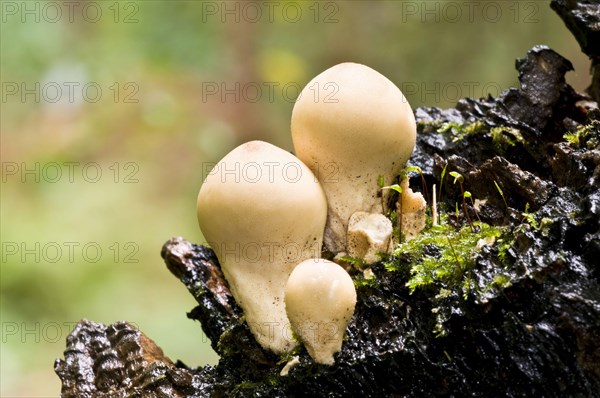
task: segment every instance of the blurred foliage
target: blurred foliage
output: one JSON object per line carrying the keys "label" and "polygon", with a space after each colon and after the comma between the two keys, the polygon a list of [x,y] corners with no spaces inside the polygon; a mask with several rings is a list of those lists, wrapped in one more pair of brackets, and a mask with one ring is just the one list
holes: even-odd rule
{"label": "blurred foliage", "polygon": [[[195,367],[217,361],[199,327],[184,316],[195,305],[192,298],[163,265],[158,251],[169,237],[180,235],[202,243],[195,215],[195,198],[209,162],[215,162],[240,142],[261,138],[291,151],[289,123],[294,98],[311,77],[337,62],[354,61],[372,66],[402,88],[412,106],[453,106],[458,98],[470,95],[481,97],[518,84],[513,62],[535,44],[547,44],[574,62],[577,71],[568,78],[579,91],[589,82],[588,61],[558,18],[543,1],[475,1],[469,10],[462,2],[442,1],[414,2],[403,1],[283,2],[125,1],[27,2],[2,1],[0,35],[2,96],[0,124],[3,169],[1,211],[2,258],[1,291],[2,339],[1,362],[1,396],[56,396],[61,385],[52,370],[53,359],[62,355],[65,336],[81,317],[108,323],[123,319],[135,323],[166,350],[167,355]],[[49,243],[96,243],[104,250],[98,262],[87,261],[77,249],[71,262],[65,250],[57,262],[46,261],[52,255],[8,254],[8,244],[35,248],[36,241],[43,247]],[[80,171],[92,161],[100,167],[103,177],[93,184]],[[57,86],[64,88],[59,101],[48,101],[43,90]],[[57,162],[64,175],[55,181],[44,167]],[[124,262],[124,251],[136,247],[135,262]],[[65,162],[76,162],[78,166],[71,181]],[[41,93],[25,94],[21,88],[34,89],[38,83]],[[22,168],[34,169],[38,165],[38,173],[22,175]],[[56,5],[62,10],[62,17],[53,22]],[[4,165],[18,166],[16,174],[9,174]],[[60,335],[51,334],[54,325],[61,325]],[[69,99],[68,84],[78,84]],[[103,93],[93,102],[95,86]],[[102,15],[95,20],[94,7],[101,9]],[[88,83],[96,84],[88,92],[81,90]]]}

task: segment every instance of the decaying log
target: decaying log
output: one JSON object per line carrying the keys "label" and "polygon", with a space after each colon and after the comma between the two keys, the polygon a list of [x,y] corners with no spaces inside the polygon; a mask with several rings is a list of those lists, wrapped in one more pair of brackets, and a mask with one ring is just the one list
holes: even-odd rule
{"label": "decaying log", "polygon": [[[415,110],[419,130],[416,149],[409,163],[421,168],[427,186],[439,182],[444,169],[461,173],[470,192],[482,202],[476,209],[470,202],[467,210],[488,224],[506,226],[514,239],[501,260],[497,247],[486,247],[477,254],[473,271],[474,285],[481,287],[464,296],[437,297],[435,289],[417,289],[412,293],[406,284],[410,276],[410,260],[399,255],[373,265],[374,280],[365,280],[356,272],[358,300],[355,314],[347,329],[344,344],[334,366],[315,365],[303,348],[298,351],[299,363],[285,376],[279,375],[286,362],[264,350],[255,342],[231,293],[212,250],[179,238],[170,239],[160,252],[170,272],[183,283],[199,304],[187,316],[199,322],[221,360],[216,367],[191,368],[180,362],[171,362],[152,341],[124,321],[108,326],[82,320],[68,337],[64,358],[55,362],[55,370],[61,379],[63,397],[304,396],[374,397],[489,396],[600,397],[600,188],[600,113],[597,108],[598,70],[590,89],[591,97],[575,92],[563,78],[573,65],[548,47],[536,46],[516,63],[521,86],[491,98],[461,100],[454,109],[420,108]],[[553,4],[597,66],[598,44],[598,7],[591,1],[554,0]],[[446,180],[440,204],[451,213],[462,198],[458,186]],[[433,331],[438,321],[434,310],[444,314],[444,333],[437,336]],[[525,219],[525,208],[534,211],[538,226]],[[500,269],[510,283],[494,285]],[[466,220],[459,215],[448,220],[458,225]],[[562,137],[568,132],[577,138],[571,143]],[[393,271],[385,263],[394,262]]]}

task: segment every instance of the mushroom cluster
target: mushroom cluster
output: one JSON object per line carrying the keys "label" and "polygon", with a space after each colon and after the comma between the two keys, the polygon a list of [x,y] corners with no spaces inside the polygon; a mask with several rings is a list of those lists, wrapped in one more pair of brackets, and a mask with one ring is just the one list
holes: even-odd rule
{"label": "mushroom cluster", "polygon": [[[315,362],[330,365],[334,363],[334,354],[340,351],[345,330],[354,312],[356,295],[353,281],[347,272],[336,263],[321,258],[322,246],[335,255],[345,252],[371,263],[377,260],[377,254],[391,249],[392,224],[383,214],[381,191],[377,181],[392,182],[400,173],[413,150],[416,137],[416,127],[412,109],[398,87],[378,72],[366,66],[354,63],[343,63],[326,70],[317,76],[303,89],[292,111],[291,130],[296,156],[265,142],[253,141],[241,145],[230,152],[208,174],[198,194],[197,211],[199,224],[206,241],[215,251],[234,297],[242,309],[249,329],[262,347],[279,354],[290,352],[300,339]],[[312,88],[327,86],[335,88],[335,95],[319,99],[307,92]]]}

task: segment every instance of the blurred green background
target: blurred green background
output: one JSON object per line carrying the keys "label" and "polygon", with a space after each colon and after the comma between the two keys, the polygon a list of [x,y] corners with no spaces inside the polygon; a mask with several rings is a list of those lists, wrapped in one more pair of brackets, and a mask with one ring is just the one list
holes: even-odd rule
{"label": "blurred green background", "polygon": [[402,88],[412,106],[452,107],[460,97],[494,95],[518,82],[513,62],[535,44],[547,44],[574,63],[576,69],[567,79],[579,91],[589,82],[588,61],[547,1],[484,1],[274,2],[131,1],[17,2],[1,1],[0,61],[2,88],[1,117],[2,190],[1,195],[1,397],[58,396],[61,384],[53,371],[53,360],[63,356],[66,335],[81,318],[107,323],[128,319],[159,344],[168,356],[195,367],[218,361],[197,324],[185,318],[195,301],[165,267],[159,253],[165,240],[180,235],[199,243],[203,241],[195,216],[195,198],[206,171],[204,165],[216,161],[239,143],[262,138],[291,151],[289,120],[297,92],[316,74],[338,62],[353,61],[370,65]]}

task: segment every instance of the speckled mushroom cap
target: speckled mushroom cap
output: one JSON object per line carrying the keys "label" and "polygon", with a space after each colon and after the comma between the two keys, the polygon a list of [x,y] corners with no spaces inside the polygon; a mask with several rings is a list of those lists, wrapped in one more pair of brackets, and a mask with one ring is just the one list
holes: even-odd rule
{"label": "speckled mushroom cap", "polygon": [[299,160],[289,153],[273,145],[260,141],[252,141],[239,146],[226,155],[213,169],[206,178],[198,194],[197,211],[199,225],[206,240],[216,253],[234,297],[244,312],[245,318],[256,339],[263,347],[278,353],[289,351],[294,346],[283,301],[284,290],[288,277],[296,265],[306,259],[320,255],[327,210],[325,196],[313,173]]}
{"label": "speckled mushroom cap", "polygon": [[391,184],[394,177],[398,175],[413,151],[416,139],[416,124],[411,107],[399,88],[382,74],[364,65],[353,63],[342,63],[329,68],[311,80],[303,90],[293,109],[291,124],[292,138],[296,154],[317,176],[325,191],[328,202],[328,218],[325,236],[325,246],[334,253],[345,251],[347,226],[350,217],[356,210],[381,214],[382,210],[377,181],[379,176],[383,176],[385,184]]}

